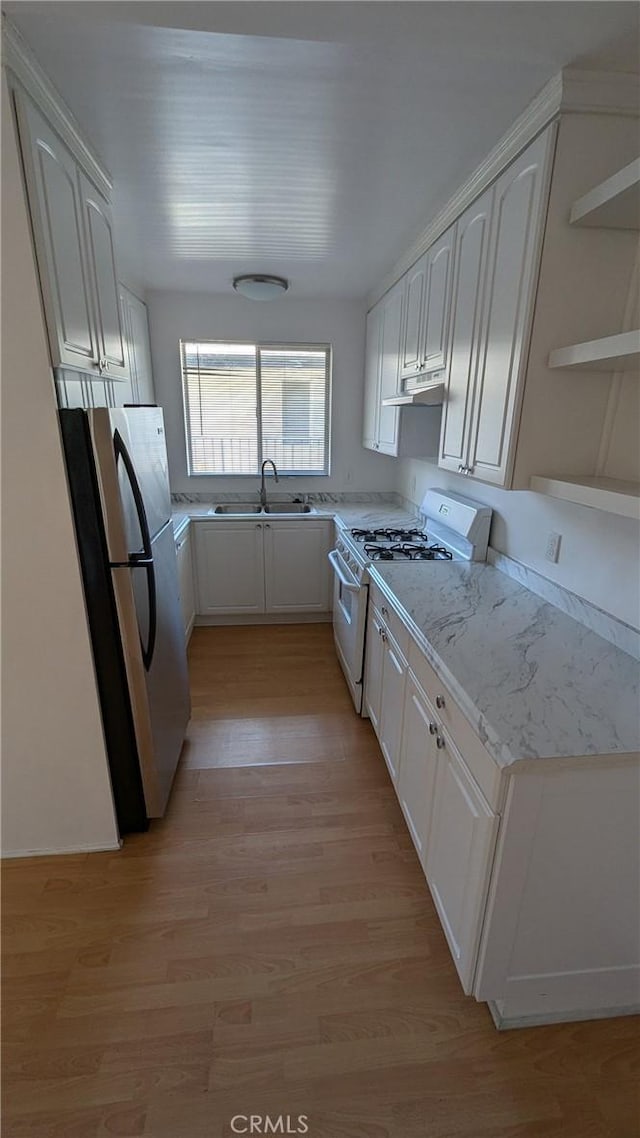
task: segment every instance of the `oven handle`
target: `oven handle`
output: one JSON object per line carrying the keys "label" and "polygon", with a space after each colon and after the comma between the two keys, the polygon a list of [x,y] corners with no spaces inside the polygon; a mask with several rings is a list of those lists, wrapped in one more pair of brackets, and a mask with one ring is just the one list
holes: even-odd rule
{"label": "oven handle", "polygon": [[355,592],[359,592],[361,587],[359,583],[351,581],[347,578],[342,568],[342,563],[337,550],[333,550],[328,553],[328,559],[336,575],[339,579],[344,587],[349,591]]}

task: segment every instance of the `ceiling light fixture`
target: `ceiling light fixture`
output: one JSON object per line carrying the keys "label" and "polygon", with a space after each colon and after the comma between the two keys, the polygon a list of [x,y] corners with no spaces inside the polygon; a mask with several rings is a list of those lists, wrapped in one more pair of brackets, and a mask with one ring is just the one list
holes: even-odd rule
{"label": "ceiling light fixture", "polygon": [[284,278],[272,275],[256,274],[247,274],[233,278],[233,287],[235,291],[248,298],[256,300],[270,300],[282,295],[289,289],[289,282]]}

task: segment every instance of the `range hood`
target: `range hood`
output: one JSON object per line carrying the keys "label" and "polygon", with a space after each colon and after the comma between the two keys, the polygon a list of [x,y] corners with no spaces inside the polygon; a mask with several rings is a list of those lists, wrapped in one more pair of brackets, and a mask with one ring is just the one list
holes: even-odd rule
{"label": "range hood", "polygon": [[439,405],[443,403],[445,390],[445,384],[441,381],[435,381],[429,384],[410,389],[387,398],[382,401],[383,406],[420,406]]}

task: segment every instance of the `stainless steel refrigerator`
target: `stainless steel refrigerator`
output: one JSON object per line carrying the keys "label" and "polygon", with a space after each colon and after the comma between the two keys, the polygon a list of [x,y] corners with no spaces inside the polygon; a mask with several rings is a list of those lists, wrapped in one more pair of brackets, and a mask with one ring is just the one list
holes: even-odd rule
{"label": "stainless steel refrigerator", "polygon": [[154,407],[115,408],[60,410],[60,419],[76,532],[116,812],[121,833],[145,829],[150,818],[161,817],[165,810],[190,715],[190,702],[184,631],[180,606],[162,409]]}

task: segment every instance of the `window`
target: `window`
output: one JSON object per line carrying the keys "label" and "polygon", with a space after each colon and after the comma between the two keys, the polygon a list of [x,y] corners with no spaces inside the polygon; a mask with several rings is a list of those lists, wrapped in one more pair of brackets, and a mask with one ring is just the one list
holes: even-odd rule
{"label": "window", "polygon": [[283,475],[327,475],[329,470],[330,345],[265,345],[208,341],[180,341],[186,430],[188,470],[190,475],[237,475],[258,474],[264,459],[271,458]]}

